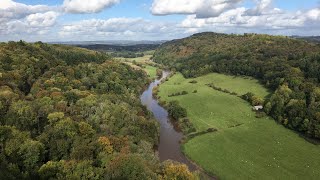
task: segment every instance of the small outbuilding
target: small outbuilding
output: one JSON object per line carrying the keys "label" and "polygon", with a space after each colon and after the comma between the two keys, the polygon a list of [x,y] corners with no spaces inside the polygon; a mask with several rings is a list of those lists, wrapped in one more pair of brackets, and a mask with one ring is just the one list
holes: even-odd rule
{"label": "small outbuilding", "polygon": [[255,106],[254,105],[253,110],[258,111],[263,110],[263,106]]}

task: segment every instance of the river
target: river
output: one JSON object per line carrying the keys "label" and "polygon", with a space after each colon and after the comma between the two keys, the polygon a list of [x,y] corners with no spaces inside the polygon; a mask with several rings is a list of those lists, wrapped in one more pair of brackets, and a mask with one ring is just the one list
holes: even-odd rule
{"label": "river", "polygon": [[162,78],[154,81],[150,84],[147,90],[143,92],[141,96],[141,100],[142,104],[146,106],[148,110],[152,112],[155,118],[159,121],[160,125],[160,141],[158,146],[158,150],[160,161],[171,160],[186,164],[189,168],[189,170],[193,171],[197,170],[197,166],[196,166],[188,160],[180,150],[180,142],[183,138],[183,134],[177,131],[171,123],[166,109],[159,105],[158,100],[153,97],[152,89],[157,86],[161,83],[162,79],[163,80],[169,76],[170,72],[166,71],[163,71]]}

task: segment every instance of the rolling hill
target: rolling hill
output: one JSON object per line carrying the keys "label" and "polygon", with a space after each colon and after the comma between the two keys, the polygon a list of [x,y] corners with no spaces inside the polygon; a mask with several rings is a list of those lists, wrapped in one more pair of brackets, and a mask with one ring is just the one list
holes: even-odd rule
{"label": "rolling hill", "polygon": [[320,138],[320,90],[319,86],[320,78],[320,46],[316,44],[311,43],[301,40],[292,39],[288,37],[252,34],[236,35],[232,35],[212,33],[200,33],[187,38],[167,42],[160,46],[155,53],[153,58],[155,62],[163,64],[182,73],[187,78],[201,76],[213,72],[242,76],[242,75],[255,77],[260,81],[269,89],[274,91],[270,98],[265,99],[264,104],[266,113],[274,118],[278,122],[291,129],[301,132],[307,136],[318,139]]}

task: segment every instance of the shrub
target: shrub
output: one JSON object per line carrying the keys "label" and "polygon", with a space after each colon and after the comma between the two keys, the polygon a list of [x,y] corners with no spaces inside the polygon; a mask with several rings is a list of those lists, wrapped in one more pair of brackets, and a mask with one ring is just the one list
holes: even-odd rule
{"label": "shrub", "polygon": [[168,97],[178,96],[183,95],[185,95],[189,93],[187,91],[183,91],[181,92],[173,93],[168,95]]}
{"label": "shrub", "polygon": [[[158,69],[156,70],[156,74],[159,78],[160,77],[162,76],[162,72],[164,72],[160,69]],[[167,79],[166,80],[167,82]]]}
{"label": "shrub", "polygon": [[178,102],[179,101],[171,101],[170,103],[169,101],[168,108],[168,112],[170,116],[176,120],[179,120],[179,118],[183,118],[187,117],[187,113],[186,109],[180,106]]}
{"label": "shrub", "polygon": [[179,122],[179,126],[184,134],[189,134],[196,131],[195,127],[193,125],[188,118],[182,118],[184,119],[180,119]]}
{"label": "shrub", "polygon": [[199,83],[195,80],[193,80],[188,83],[194,84]]}
{"label": "shrub", "polygon": [[189,93],[187,91],[183,91],[182,90],[181,95],[185,95]]}
{"label": "shrub", "polygon": [[208,127],[207,132],[214,132],[218,130],[214,128],[213,128],[209,128]]}
{"label": "shrub", "polygon": [[234,92],[232,92],[231,95],[233,95],[237,96],[238,94]]}
{"label": "shrub", "polygon": [[226,89],[224,89],[223,92],[226,93],[230,93],[230,91]]}
{"label": "shrub", "polygon": [[261,98],[257,96],[250,92],[247,93],[241,96],[241,98],[247,101],[252,105],[254,106],[261,105],[264,103],[264,100]]}

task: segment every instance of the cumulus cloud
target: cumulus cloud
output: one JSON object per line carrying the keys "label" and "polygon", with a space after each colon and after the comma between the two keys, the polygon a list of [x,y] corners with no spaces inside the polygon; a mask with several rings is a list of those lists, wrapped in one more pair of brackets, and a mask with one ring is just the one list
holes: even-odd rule
{"label": "cumulus cloud", "polygon": [[148,20],[141,18],[121,18],[99,19],[90,19],[74,22],[58,21],[58,17],[71,13],[79,14],[82,13],[97,13],[120,2],[122,0],[64,0],[62,4],[58,6],[36,5],[28,5],[10,0],[0,0],[0,39],[3,40],[35,39],[40,40],[48,40],[49,37],[55,40],[95,40],[118,39],[167,39],[184,37],[194,33],[206,31],[212,31],[228,33],[238,33],[253,32],[258,33],[281,34],[318,35],[320,32],[320,8],[315,8],[303,11],[289,11],[274,7],[273,0],[249,0],[255,2],[254,7],[242,7],[244,0],[154,0],[150,10],[155,15],[184,14],[188,16],[181,22],[160,22]]}
{"label": "cumulus cloud", "polygon": [[278,8],[273,8],[273,1],[271,0],[257,0],[257,6],[251,9],[246,10],[245,15],[252,16],[258,16],[266,14],[279,14],[283,12],[283,11]]}
{"label": "cumulus cloud", "polygon": [[50,27],[54,25],[58,16],[61,14],[55,11],[58,11],[58,7],[52,7],[44,5],[27,5],[22,3],[18,3],[11,0],[1,0],[0,3],[0,34],[5,35],[9,35],[14,36],[18,34],[22,35],[23,34],[28,34],[32,33],[37,34],[43,34],[49,31]]}
{"label": "cumulus cloud", "polygon": [[112,6],[120,2],[120,0],[64,0],[63,7],[67,13],[95,13],[100,12],[104,9]]}
{"label": "cumulus cloud", "polygon": [[1,19],[3,20],[18,19],[24,17],[29,14],[38,13],[49,11],[53,9],[55,7],[52,7],[44,5],[28,5],[20,3],[15,2],[11,0],[1,0],[0,3],[0,21]]}
{"label": "cumulus cloud", "polygon": [[51,11],[44,13],[39,13],[28,15],[26,18],[26,22],[31,26],[46,27],[53,26],[56,22],[56,20],[59,15],[59,13]]}
{"label": "cumulus cloud", "polygon": [[59,15],[58,13],[51,11],[44,13],[38,13],[29,15],[25,18],[17,20],[13,20],[8,22],[3,26],[4,30],[3,34],[12,34],[16,33],[20,34],[31,33],[37,33],[44,34],[44,33],[49,31],[52,26],[56,23],[56,20]]}
{"label": "cumulus cloud", "polygon": [[155,15],[159,15],[178,14],[194,14],[201,4],[199,1],[189,0],[178,0],[174,1],[170,0],[155,0],[153,3],[151,8],[151,12]]}
{"label": "cumulus cloud", "polygon": [[242,1],[243,0],[154,0],[151,9],[152,14],[157,15],[181,14],[195,14],[197,18],[201,18],[216,17],[227,10],[234,8],[238,3]]}
{"label": "cumulus cloud", "polygon": [[117,38],[117,39],[132,38],[136,39],[146,37],[153,37],[154,39],[169,35],[170,37],[170,33],[173,32],[179,33],[180,31],[176,29],[174,31],[175,25],[170,23],[156,22],[151,21],[140,18],[111,18],[109,19],[94,19],[84,20],[65,25],[62,27],[59,33],[61,37],[65,37],[80,36],[85,37],[90,36],[94,38],[98,38],[100,37],[105,38],[107,37],[112,39]]}
{"label": "cumulus cloud", "polygon": [[267,33],[278,32],[286,33],[290,34],[294,33],[301,34],[301,32],[310,33],[311,29],[314,33],[314,29],[318,29],[318,33],[320,32],[319,28],[320,14],[320,9],[318,8],[303,12],[299,11],[295,12],[289,12],[281,11],[281,13],[268,13],[264,14],[263,12],[267,12],[271,9],[265,9],[259,13],[255,13],[257,14],[248,16],[248,9],[242,7],[229,10],[216,17],[207,18],[203,19],[199,19],[194,15],[189,15],[180,25],[181,27],[186,28],[186,32],[190,29],[198,29],[198,31],[204,30],[208,30],[215,31],[218,29],[222,29],[226,32],[239,32],[239,29],[249,32]]}
{"label": "cumulus cloud", "polygon": [[154,0],[151,8],[151,12],[156,15],[183,14],[189,15],[179,24],[179,27],[184,28],[186,33],[206,31],[212,31],[233,32],[238,33],[243,31],[263,33],[274,33],[275,31],[290,32],[290,33],[295,32],[298,34],[311,32],[309,30],[319,29],[320,13],[320,9],[316,8],[306,11],[299,11],[291,12],[274,7],[273,0],[252,0],[256,4],[253,8],[240,7],[242,0],[174,0],[176,1],[168,0]]}
{"label": "cumulus cloud", "polygon": [[316,21],[320,21],[320,8],[314,8],[316,9],[309,10],[306,14],[307,17],[312,20]]}

